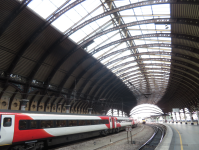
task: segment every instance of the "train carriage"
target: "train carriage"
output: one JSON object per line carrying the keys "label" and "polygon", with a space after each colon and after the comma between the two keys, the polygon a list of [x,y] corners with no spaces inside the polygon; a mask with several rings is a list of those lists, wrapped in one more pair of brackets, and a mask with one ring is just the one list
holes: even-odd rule
{"label": "train carriage", "polygon": [[81,115],[63,114],[49,114],[27,113],[18,113],[0,112],[0,124],[1,122],[0,131],[0,146],[11,145],[12,149],[26,149],[34,147],[36,149],[41,149],[44,147],[53,145],[82,139],[100,135],[106,135],[110,133],[118,132],[123,129],[127,126],[131,126],[135,124],[135,121],[131,118],[118,117],[108,116]]}

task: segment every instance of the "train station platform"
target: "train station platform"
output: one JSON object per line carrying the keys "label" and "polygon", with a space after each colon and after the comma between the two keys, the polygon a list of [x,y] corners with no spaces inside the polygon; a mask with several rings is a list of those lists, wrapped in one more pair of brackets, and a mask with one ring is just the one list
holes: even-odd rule
{"label": "train station platform", "polygon": [[163,125],[166,125],[167,127],[167,133],[163,141],[156,149],[157,150],[198,150],[199,148],[199,126],[189,124],[171,123],[167,123]]}

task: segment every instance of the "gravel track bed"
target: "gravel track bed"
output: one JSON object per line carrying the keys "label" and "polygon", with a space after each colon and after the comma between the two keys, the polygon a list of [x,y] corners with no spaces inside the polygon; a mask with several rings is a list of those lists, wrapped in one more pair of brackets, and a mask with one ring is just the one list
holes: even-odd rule
{"label": "gravel track bed", "polygon": [[125,131],[120,132],[116,134],[111,134],[107,136],[103,137],[97,137],[83,141],[73,142],[72,144],[68,144],[63,146],[51,149],[52,150],[136,150],[143,144],[151,137],[153,133],[153,129],[151,127],[143,125],[139,125],[138,127],[132,129],[132,139],[133,143],[131,144],[130,140],[131,142],[130,133],[129,136],[129,143],[128,145],[127,138],[127,132]]}

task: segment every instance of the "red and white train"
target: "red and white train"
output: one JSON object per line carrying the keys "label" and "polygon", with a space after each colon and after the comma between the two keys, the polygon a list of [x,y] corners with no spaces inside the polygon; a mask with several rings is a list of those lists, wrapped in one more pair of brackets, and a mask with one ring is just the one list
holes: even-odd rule
{"label": "red and white train", "polygon": [[2,149],[6,147],[7,148],[15,150],[20,149],[20,150],[31,149],[42,149],[45,147],[68,142],[82,139],[100,135],[106,135],[110,133],[114,133],[124,129],[126,125],[127,126],[137,126],[137,121],[132,118],[117,117],[109,116],[80,115],[66,114],[50,114],[28,113],[4,112],[0,112],[0,145]]}

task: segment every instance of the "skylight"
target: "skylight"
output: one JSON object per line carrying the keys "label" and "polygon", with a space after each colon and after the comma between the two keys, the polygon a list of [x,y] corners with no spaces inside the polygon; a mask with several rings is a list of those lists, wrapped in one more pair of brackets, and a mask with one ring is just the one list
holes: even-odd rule
{"label": "skylight", "polygon": [[[138,98],[142,92],[155,92],[153,86],[155,85],[159,88],[163,88],[162,91],[165,91],[167,84],[162,85],[158,83],[161,74],[159,73],[165,71],[164,68],[169,73],[171,56],[165,53],[167,52],[171,52],[171,47],[168,46],[171,44],[171,36],[164,36],[164,33],[171,33],[171,25],[166,21],[169,21],[170,15],[170,4],[166,4],[168,1],[158,1],[159,4],[153,3],[145,5],[142,1],[136,0],[109,1],[108,5],[104,0],[88,0],[84,1],[66,0],[34,0],[27,6],[34,11],[47,21],[51,15],[55,14],[57,18],[51,23],[58,30],[64,34],[69,36],[70,39],[74,41],[77,45],[89,41],[92,36],[95,36],[94,42],[87,46],[84,50],[91,54],[121,79],[123,80],[126,85],[130,88],[136,97]],[[132,5],[139,2],[139,7],[133,7],[129,9],[125,9],[121,6]],[[140,92],[136,91],[132,86],[139,84]],[[60,16],[56,14],[61,10],[67,10]],[[164,82],[167,83],[170,78],[164,78]],[[159,23],[155,23],[155,19],[159,21]],[[149,82],[149,78],[153,80],[153,82]],[[159,101],[164,93],[159,97]],[[161,45],[163,44],[168,44],[165,46]],[[162,18],[169,18],[167,19],[160,19]],[[151,0],[146,2],[152,2]],[[120,7],[120,10],[116,9]],[[75,30],[77,26],[79,28]],[[143,82],[138,81],[139,79]],[[115,11],[113,15],[113,10]],[[133,79],[137,78],[137,80]]]}

